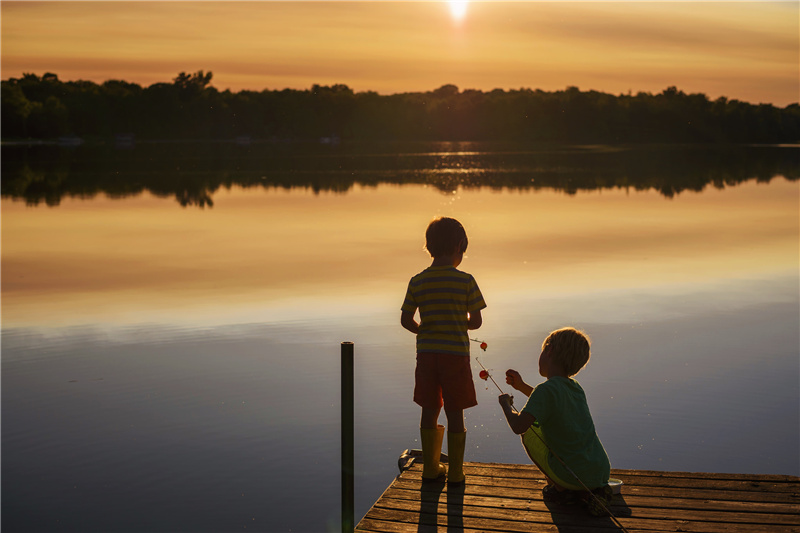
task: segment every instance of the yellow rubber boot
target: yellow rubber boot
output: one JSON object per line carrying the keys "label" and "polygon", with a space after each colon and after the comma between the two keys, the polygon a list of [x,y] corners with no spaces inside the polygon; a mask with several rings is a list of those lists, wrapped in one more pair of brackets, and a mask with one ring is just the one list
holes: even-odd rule
{"label": "yellow rubber boot", "polygon": [[431,481],[436,480],[446,474],[446,467],[439,462],[444,434],[444,426],[438,425],[437,429],[420,429],[421,440],[423,455],[423,481]]}
{"label": "yellow rubber boot", "polygon": [[465,482],[465,476],[463,472],[463,463],[465,447],[466,431],[457,433],[448,432],[448,466],[449,470],[448,479],[448,483],[453,484],[460,484]]}

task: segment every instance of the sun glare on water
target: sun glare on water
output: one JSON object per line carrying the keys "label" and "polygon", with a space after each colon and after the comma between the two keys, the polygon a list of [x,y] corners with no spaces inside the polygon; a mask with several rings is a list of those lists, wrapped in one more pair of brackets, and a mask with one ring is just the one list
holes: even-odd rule
{"label": "sun glare on water", "polygon": [[460,22],[464,19],[467,10],[468,0],[448,0],[451,14],[455,22]]}

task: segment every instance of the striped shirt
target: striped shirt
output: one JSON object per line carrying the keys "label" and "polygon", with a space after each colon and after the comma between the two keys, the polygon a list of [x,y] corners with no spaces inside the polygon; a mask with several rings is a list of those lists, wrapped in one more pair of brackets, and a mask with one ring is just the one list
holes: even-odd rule
{"label": "striped shirt", "polygon": [[486,304],[473,276],[450,266],[431,267],[412,277],[409,283],[402,310],[413,314],[418,308],[420,312],[420,324],[416,343],[417,353],[435,352],[469,356],[469,339],[467,327],[467,314],[485,308]]}

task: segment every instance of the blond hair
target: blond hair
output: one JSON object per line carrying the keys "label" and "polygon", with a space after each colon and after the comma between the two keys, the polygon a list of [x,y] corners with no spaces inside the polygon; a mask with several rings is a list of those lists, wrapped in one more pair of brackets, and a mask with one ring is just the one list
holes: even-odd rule
{"label": "blond hair", "polygon": [[542,344],[542,350],[551,349],[553,358],[564,370],[568,376],[572,376],[578,373],[588,362],[590,358],[590,338],[583,332],[571,327],[566,327],[551,332]]}

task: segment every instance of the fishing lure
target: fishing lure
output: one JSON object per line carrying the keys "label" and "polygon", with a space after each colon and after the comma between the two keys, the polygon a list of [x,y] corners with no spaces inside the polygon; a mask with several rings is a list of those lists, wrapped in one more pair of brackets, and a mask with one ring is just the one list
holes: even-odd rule
{"label": "fishing lure", "polygon": [[[482,370],[479,373],[479,377],[484,380],[490,379],[501,394],[505,394],[496,382],[489,372],[483,365],[480,361],[478,357],[475,358]],[[512,399],[513,401],[513,396]]]}
{"label": "fishing lure", "polygon": [[480,347],[483,351],[486,351],[488,344],[484,341],[479,340],[470,338],[471,341],[479,343]]}

